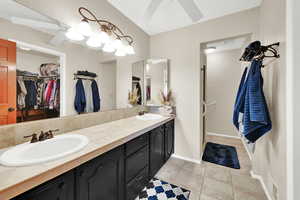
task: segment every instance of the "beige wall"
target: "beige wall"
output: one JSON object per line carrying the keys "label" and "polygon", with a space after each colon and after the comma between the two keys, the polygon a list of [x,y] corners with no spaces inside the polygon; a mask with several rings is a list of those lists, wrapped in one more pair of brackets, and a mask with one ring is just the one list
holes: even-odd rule
{"label": "beige wall", "polygon": [[287,136],[286,127],[286,9],[286,0],[274,0],[272,1],[263,1],[260,10],[260,39],[265,44],[269,44],[275,42],[281,42],[279,51],[281,57],[273,63],[262,70],[265,84],[264,90],[269,106],[269,108],[273,125],[272,131],[267,134],[257,142],[255,152],[253,156],[253,169],[255,173],[262,176],[270,195],[273,196],[273,181],[279,188],[279,200],[286,200],[286,134]]}
{"label": "beige wall", "polygon": [[25,70],[30,72],[39,73],[40,71],[40,65],[46,63],[54,63],[59,64],[59,57],[55,57],[48,55],[38,54],[31,51],[25,52],[27,51],[22,51],[18,50],[17,53],[17,69],[20,70]]}
{"label": "beige wall", "polygon": [[207,54],[207,101],[208,105],[211,102],[216,101],[215,105],[208,106],[207,113],[207,132],[233,136],[237,136],[237,131],[232,122],[233,109],[238,86],[241,78],[241,74],[243,70],[240,63],[239,59],[242,53],[242,49],[234,49],[236,50],[231,50]]}
{"label": "beige wall", "polygon": [[258,29],[259,13],[258,8],[249,10],[202,23],[197,24],[184,28],[152,36],[150,47],[151,57],[162,57],[170,59],[170,88],[173,92],[175,98],[177,117],[176,125],[175,154],[198,161],[200,161],[202,140],[200,128],[200,75],[200,44],[206,42],[228,38],[251,33],[256,33]]}

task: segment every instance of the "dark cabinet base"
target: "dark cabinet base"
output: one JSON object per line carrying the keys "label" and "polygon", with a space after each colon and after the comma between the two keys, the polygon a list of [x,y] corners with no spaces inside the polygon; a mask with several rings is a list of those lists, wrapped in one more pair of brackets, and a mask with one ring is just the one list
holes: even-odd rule
{"label": "dark cabinet base", "polygon": [[87,162],[82,165],[31,190],[17,197],[12,200],[126,200],[134,200],[136,197],[169,158],[174,151],[174,120],[173,120],[143,135],[92,160]]}

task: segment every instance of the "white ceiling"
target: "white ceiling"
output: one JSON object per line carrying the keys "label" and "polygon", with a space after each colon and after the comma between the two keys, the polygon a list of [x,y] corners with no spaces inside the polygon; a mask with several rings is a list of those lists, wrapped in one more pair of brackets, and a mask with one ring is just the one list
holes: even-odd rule
{"label": "white ceiling", "polygon": [[21,23],[25,23],[27,27],[28,26],[36,30],[37,30],[50,34],[54,35],[57,34],[58,30],[62,29],[63,28],[61,24],[57,21],[50,18],[42,14],[24,6],[18,3],[13,0],[0,0],[0,17],[9,21],[16,24]]}
{"label": "white ceiling", "polygon": [[160,0],[162,1],[150,20],[145,15],[147,9],[151,1],[152,0],[106,0],[110,3],[136,24],[140,27],[147,33],[151,35],[176,29],[194,24],[219,17],[259,6],[262,0],[185,0],[188,1],[194,1],[197,6],[204,16],[200,21],[194,22],[191,19],[180,5],[177,0]]}

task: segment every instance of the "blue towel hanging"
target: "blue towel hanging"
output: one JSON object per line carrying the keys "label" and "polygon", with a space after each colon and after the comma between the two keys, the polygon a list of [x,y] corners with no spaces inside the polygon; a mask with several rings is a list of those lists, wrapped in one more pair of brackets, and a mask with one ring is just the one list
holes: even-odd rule
{"label": "blue towel hanging", "polygon": [[75,109],[79,114],[84,112],[85,111],[86,103],[85,91],[84,90],[83,83],[81,79],[78,79],[77,83],[76,84],[76,92],[74,104]]}
{"label": "blue towel hanging", "polygon": [[249,141],[253,143],[266,133],[271,130],[272,126],[271,122],[268,108],[265,97],[263,91],[263,78],[261,74],[262,61],[258,60],[253,60],[246,80],[245,79],[246,69],[244,72],[240,85],[234,108],[233,122],[237,129],[239,129],[239,123],[238,119],[241,112],[243,115],[242,121],[243,127],[243,134]]}

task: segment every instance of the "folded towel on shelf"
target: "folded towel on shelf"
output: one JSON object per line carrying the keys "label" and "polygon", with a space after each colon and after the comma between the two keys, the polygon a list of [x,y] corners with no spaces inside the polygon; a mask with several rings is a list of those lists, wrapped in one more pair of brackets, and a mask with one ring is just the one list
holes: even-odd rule
{"label": "folded towel on shelf", "polygon": [[97,78],[97,74],[92,72],[86,71],[77,71],[77,75],[87,76],[95,78],[96,76]]}

